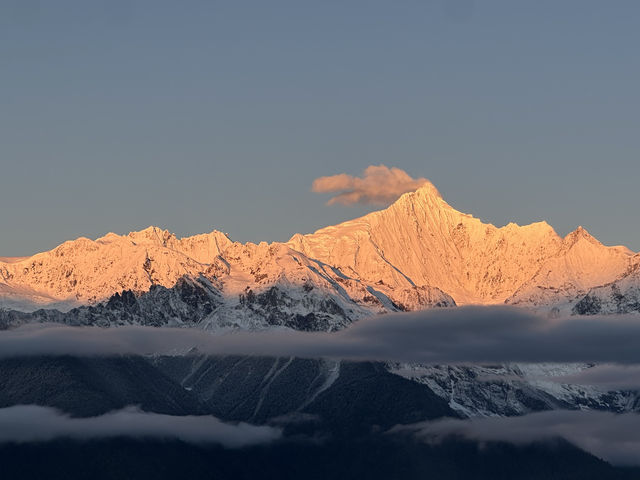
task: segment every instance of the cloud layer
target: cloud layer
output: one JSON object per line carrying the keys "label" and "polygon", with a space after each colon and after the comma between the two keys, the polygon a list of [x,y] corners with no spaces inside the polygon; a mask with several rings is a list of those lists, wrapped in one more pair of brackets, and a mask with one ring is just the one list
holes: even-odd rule
{"label": "cloud layer", "polygon": [[338,193],[327,202],[328,205],[340,204],[345,205],[366,204],[386,205],[396,200],[403,193],[414,191],[424,184],[430,182],[425,178],[413,178],[403,170],[395,167],[389,168],[384,165],[370,165],[364,171],[362,177],[356,177],[345,173],[329,176],[320,177],[313,181],[312,191],[318,193]]}
{"label": "cloud layer", "polygon": [[234,424],[225,423],[212,416],[174,416],[145,412],[132,408],[111,412],[100,416],[87,418],[73,418],[52,408],[32,405],[19,405],[0,409],[0,443],[9,442],[19,443],[52,440],[58,438],[68,438],[82,440],[115,437],[172,438],[195,444],[212,443],[232,448],[271,442],[280,438],[283,433],[280,429],[267,426],[256,426],[244,423]]}
{"label": "cloud layer", "polygon": [[629,364],[640,363],[640,321],[637,316],[596,316],[553,319],[537,315],[518,308],[504,306],[488,307],[469,306],[452,309],[435,309],[418,312],[380,316],[359,321],[347,329],[334,333],[313,333],[283,330],[259,332],[243,332],[215,335],[196,329],[177,328],[127,327],[104,329],[89,327],[35,326],[0,332],[0,357],[52,354],[100,355],[119,354],[183,354],[194,348],[203,353],[224,355],[229,354],[274,356],[323,357],[357,360],[373,360],[428,363],[432,364],[524,362],[584,362]]}
{"label": "cloud layer", "polygon": [[549,440],[560,437],[581,448],[615,465],[640,465],[640,415],[635,413],[615,414],[607,412],[554,410],[515,417],[496,417],[460,420],[456,419],[447,419],[425,422],[411,425],[394,427],[389,433],[409,432],[430,443],[436,443],[450,436],[460,437],[479,442],[507,442],[520,445]]}

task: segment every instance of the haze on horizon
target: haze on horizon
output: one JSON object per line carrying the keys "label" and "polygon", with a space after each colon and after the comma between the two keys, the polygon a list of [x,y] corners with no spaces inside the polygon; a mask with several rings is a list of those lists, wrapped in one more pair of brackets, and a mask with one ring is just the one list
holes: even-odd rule
{"label": "haze on horizon", "polygon": [[281,240],[356,217],[381,206],[358,203],[354,206],[324,205],[330,197],[310,193],[314,179],[343,173],[358,177],[369,164],[400,168],[414,178],[429,178],[453,207],[496,225],[546,220],[562,236],[581,224],[606,245],[624,245],[640,251],[640,227],[637,216],[640,141],[637,86],[640,75],[638,55],[640,4],[620,1],[615,7],[598,1],[538,2],[526,6],[504,1],[468,1],[392,5],[382,2],[300,4],[296,2],[200,3],[186,7],[169,2],[41,3],[28,1],[4,2],[0,7],[1,112],[0,256],[21,256],[51,249],[66,240],[82,236],[96,238],[110,231],[123,233],[156,224],[182,236],[219,229],[239,241]]}

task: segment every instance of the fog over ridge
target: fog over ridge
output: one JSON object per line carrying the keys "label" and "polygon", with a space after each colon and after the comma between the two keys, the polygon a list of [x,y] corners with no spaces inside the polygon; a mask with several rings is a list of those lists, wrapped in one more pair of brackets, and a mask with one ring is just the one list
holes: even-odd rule
{"label": "fog over ridge", "polygon": [[584,362],[630,364],[640,363],[640,318],[634,315],[574,317],[556,319],[538,315],[520,308],[505,306],[482,307],[466,306],[453,309],[433,309],[417,312],[377,316],[356,322],[348,328],[334,333],[320,332],[303,332],[291,330],[241,331],[213,335],[198,329],[145,327],[132,326],[103,329],[95,327],[69,327],[57,325],[30,325],[0,332],[0,358],[30,355],[184,354],[195,349],[200,353],[216,355],[232,355],[287,356],[311,358],[324,357],[351,360],[371,360],[427,363],[538,362]]}
{"label": "fog over ridge", "polygon": [[107,413],[96,417],[74,418],[53,408],[34,405],[17,405],[0,409],[0,443],[10,442],[15,443],[46,441],[61,438],[84,440],[119,437],[156,438],[174,438],[188,443],[201,444],[213,443],[232,448],[271,442],[280,438],[282,434],[281,429],[268,426],[257,426],[245,423],[232,424],[223,422],[212,416],[177,416],[146,412],[132,407]]}

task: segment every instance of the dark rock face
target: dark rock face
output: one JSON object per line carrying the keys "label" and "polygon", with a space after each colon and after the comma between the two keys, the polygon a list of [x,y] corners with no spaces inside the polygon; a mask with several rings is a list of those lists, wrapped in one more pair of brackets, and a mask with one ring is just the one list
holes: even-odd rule
{"label": "dark rock face", "polygon": [[310,313],[306,315],[297,314],[293,317],[287,318],[283,325],[296,330],[305,331],[329,331],[332,327],[330,321],[324,316],[314,313]]}
{"label": "dark rock face", "polygon": [[573,313],[581,315],[591,315],[600,314],[602,307],[600,299],[591,295],[587,295],[579,301],[572,309]]}
{"label": "dark rock face", "polygon": [[[257,294],[250,289],[240,296],[240,306],[247,309],[252,313],[263,318],[269,326],[285,326],[296,330],[311,331],[329,331],[334,329],[338,326],[343,326],[352,322],[349,316],[337,303],[332,297],[316,297],[312,295],[304,295],[299,298],[294,298],[285,291],[275,285],[265,291]],[[310,312],[305,315],[293,312],[303,305],[304,309]],[[302,289],[308,294],[313,290],[304,285]],[[336,318],[340,320],[336,326]]]}
{"label": "dark rock face", "polygon": [[40,310],[30,313],[11,311],[0,311],[0,328],[9,328],[14,325],[32,322],[47,322],[62,323],[72,326],[92,326],[109,327],[135,324],[149,326],[170,326],[183,325],[194,326],[213,312],[216,307],[222,303],[221,295],[205,278],[195,279],[181,278],[174,287],[168,288],[157,285],[152,286],[148,292],[138,295],[129,290],[117,293],[103,303],[75,308],[65,313],[54,310]]}

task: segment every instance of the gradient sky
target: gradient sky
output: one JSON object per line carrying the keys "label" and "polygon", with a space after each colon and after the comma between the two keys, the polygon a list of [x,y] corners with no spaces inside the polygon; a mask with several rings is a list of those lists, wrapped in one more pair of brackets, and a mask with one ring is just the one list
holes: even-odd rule
{"label": "gradient sky", "polygon": [[110,231],[124,233],[154,224],[183,235],[221,229],[240,241],[280,240],[354,217],[377,207],[325,206],[328,196],[309,191],[314,178],[339,173],[360,174],[365,167],[382,163],[431,180],[452,206],[498,225],[546,220],[563,235],[581,224],[606,244],[625,244],[640,251],[640,223],[637,213],[640,176],[640,2],[634,1],[333,1],[61,1],[4,0],[0,2],[0,256],[32,254],[81,235],[94,238]]}

